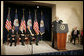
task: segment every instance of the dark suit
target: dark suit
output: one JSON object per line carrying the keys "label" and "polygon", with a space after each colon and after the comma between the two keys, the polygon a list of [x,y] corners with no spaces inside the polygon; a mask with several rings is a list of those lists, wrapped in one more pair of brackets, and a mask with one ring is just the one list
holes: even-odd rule
{"label": "dark suit", "polygon": [[39,34],[34,36],[36,36],[36,45],[38,45],[39,39],[39,37],[42,35]]}
{"label": "dark suit", "polygon": [[[53,21],[52,23],[52,27],[53,35],[57,27],[57,24],[62,24],[62,22],[64,21],[60,20],[57,22],[58,21]],[[54,49],[54,39],[53,37],[52,46]]]}
{"label": "dark suit", "polygon": [[[25,30],[23,30],[23,33],[20,29],[19,32],[18,32],[20,36],[22,44],[23,45],[24,45],[25,37]],[[20,35],[23,34],[24,34],[24,36]]]}
{"label": "dark suit", "polygon": [[[10,43],[11,43],[10,46],[12,46],[12,38],[16,39],[15,40],[15,44],[16,46],[17,39],[16,35],[16,31],[14,30],[15,31],[10,30],[9,31]],[[12,35],[15,35],[13,38]]]}
{"label": "dark suit", "polygon": [[35,31],[33,31],[36,41],[36,44],[37,46],[41,35],[39,32],[38,36]]}
{"label": "dark suit", "polygon": [[63,21],[61,20],[57,21],[59,22],[55,21],[52,23],[52,28],[53,32],[56,30],[57,24],[62,24]]}
{"label": "dark suit", "polygon": [[[32,42],[31,44],[32,38],[32,36],[29,30],[28,31],[28,27],[26,33],[26,34],[30,36],[26,36],[29,37],[30,43],[31,46]],[[31,29],[31,31],[32,31],[32,30]]]}
{"label": "dark suit", "polygon": [[70,42],[72,42],[73,39],[74,41],[74,46],[75,44],[75,40],[78,36],[79,35],[79,31],[77,29],[77,33],[75,35],[74,32],[76,30],[73,30],[71,34],[72,37]]}

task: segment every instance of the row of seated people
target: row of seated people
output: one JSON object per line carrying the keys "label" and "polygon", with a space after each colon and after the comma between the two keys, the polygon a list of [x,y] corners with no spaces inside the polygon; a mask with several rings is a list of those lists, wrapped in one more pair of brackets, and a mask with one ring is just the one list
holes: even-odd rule
{"label": "row of seated people", "polygon": [[16,47],[17,39],[19,36],[21,38],[21,42],[23,46],[25,46],[24,41],[25,41],[25,37],[26,35],[29,39],[30,43],[31,46],[32,42],[31,44],[32,38],[33,37],[35,37],[36,41],[36,45],[38,45],[39,40],[39,36],[40,38],[41,34],[35,34],[35,31],[31,30],[31,32],[29,27],[27,27],[26,33],[24,29],[23,30],[21,26],[18,31],[16,31],[14,25],[10,31],[9,29],[9,36],[10,42],[10,46],[12,46],[13,40],[12,41],[13,37],[15,41],[15,45]]}

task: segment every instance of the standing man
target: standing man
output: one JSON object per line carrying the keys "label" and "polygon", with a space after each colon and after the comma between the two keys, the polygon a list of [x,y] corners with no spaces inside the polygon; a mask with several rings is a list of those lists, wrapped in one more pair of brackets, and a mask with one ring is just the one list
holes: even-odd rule
{"label": "standing man", "polygon": [[12,40],[14,37],[15,41],[15,45],[16,47],[17,40],[16,36],[16,32],[14,28],[14,25],[10,31],[9,29],[9,31],[10,43],[11,43],[10,46],[12,46]]}
{"label": "standing man", "polygon": [[[56,29],[56,25],[58,24],[62,24],[64,22],[57,17],[55,17],[55,21],[52,23],[52,27],[53,35]],[[54,39],[53,37],[52,46],[54,49]]]}
{"label": "standing man", "polygon": [[55,21],[53,21],[52,26],[53,30],[52,28],[53,32],[56,28],[57,23],[58,24],[62,24],[64,22],[57,17],[55,17]]}
{"label": "standing man", "polygon": [[72,40],[74,40],[74,44],[75,46],[75,41],[78,36],[79,38],[79,30],[78,32],[77,27],[74,27],[74,28],[71,34],[72,37],[70,42],[72,42]]}
{"label": "standing man", "polygon": [[64,22],[58,18],[60,17],[55,17],[56,19],[55,23],[56,22],[60,24],[62,24]]}

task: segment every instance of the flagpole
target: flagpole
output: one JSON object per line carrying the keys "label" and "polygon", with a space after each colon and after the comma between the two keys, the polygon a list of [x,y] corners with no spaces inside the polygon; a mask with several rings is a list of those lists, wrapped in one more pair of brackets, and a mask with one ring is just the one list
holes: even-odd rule
{"label": "flagpole", "polygon": [[8,19],[10,19],[10,16],[9,18],[10,14],[10,6],[8,9]]}
{"label": "flagpole", "polygon": [[23,9],[23,20],[24,18],[24,7]]}
{"label": "flagpole", "polygon": [[17,13],[17,8],[16,10],[16,15]]}
{"label": "flagpole", "polygon": [[30,15],[30,9],[29,12],[29,20],[31,18]]}
{"label": "flagpole", "polygon": [[10,8],[8,8],[8,14],[10,14]]}
{"label": "flagpole", "polygon": [[41,12],[41,17],[43,14],[41,10]]}
{"label": "flagpole", "polygon": [[30,14],[30,9],[29,11],[29,16]]}
{"label": "flagpole", "polygon": [[35,21],[37,17],[36,14],[37,10],[35,10]]}

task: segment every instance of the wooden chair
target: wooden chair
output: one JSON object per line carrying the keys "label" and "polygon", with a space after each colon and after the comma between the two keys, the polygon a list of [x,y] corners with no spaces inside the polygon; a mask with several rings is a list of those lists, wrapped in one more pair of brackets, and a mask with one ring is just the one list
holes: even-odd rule
{"label": "wooden chair", "polygon": [[76,39],[76,43],[79,44],[80,44],[80,37],[77,37]]}
{"label": "wooden chair", "polygon": [[36,40],[35,37],[32,37],[32,41],[36,42],[34,41]]}
{"label": "wooden chair", "polygon": [[29,40],[28,36],[26,34],[25,39],[25,44],[28,44]]}
{"label": "wooden chair", "polygon": [[18,35],[17,40],[17,41],[18,46],[21,39],[18,33],[17,37]]}

